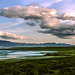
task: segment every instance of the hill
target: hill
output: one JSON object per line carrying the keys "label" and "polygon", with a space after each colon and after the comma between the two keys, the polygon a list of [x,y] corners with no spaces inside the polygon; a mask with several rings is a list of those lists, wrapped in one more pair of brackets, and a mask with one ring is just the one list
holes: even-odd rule
{"label": "hill", "polygon": [[20,43],[8,41],[2,40],[0,40],[0,45],[1,49],[3,47],[47,47],[52,46],[50,47],[59,46],[75,46],[73,45],[62,43],[38,43],[40,44],[34,43]]}

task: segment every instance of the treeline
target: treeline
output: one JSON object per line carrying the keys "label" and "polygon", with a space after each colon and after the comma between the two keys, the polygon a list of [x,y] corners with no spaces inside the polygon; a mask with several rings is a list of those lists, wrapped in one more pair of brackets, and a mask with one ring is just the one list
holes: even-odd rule
{"label": "treeline", "polygon": [[27,59],[28,60],[22,59],[15,62],[12,62],[12,60],[0,61],[0,75],[75,75],[75,57],[67,57],[63,58],[57,58],[43,59],[32,59],[34,60],[29,59],[31,60]]}
{"label": "treeline", "polygon": [[2,49],[0,50],[36,50],[41,51],[39,50],[44,51],[62,51],[60,50],[64,51],[67,50],[65,51],[70,50],[75,50],[75,46],[70,46],[68,47],[16,47],[12,48]]}

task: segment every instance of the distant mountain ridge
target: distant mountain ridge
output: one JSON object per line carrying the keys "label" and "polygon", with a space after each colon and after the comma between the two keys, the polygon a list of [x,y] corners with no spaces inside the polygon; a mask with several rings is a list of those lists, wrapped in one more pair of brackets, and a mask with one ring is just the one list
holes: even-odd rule
{"label": "distant mountain ridge", "polygon": [[62,43],[38,43],[40,44],[34,43],[22,43],[12,42],[8,41],[0,40],[0,47],[40,47],[53,46],[75,46],[73,45]]}

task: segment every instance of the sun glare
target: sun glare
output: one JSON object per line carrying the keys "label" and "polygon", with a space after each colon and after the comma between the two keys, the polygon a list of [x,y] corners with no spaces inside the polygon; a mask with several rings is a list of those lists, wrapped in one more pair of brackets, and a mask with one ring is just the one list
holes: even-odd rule
{"label": "sun glare", "polygon": [[51,13],[52,15],[56,15],[54,14],[57,12],[53,11]]}

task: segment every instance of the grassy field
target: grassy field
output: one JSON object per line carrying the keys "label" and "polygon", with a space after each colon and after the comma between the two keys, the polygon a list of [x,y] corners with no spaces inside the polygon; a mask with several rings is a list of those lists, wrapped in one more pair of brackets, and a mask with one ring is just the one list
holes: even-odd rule
{"label": "grassy field", "polygon": [[29,48],[19,47],[21,48],[17,48],[7,49],[8,50],[41,50],[45,51],[43,50],[48,51],[59,51],[60,54],[73,54],[69,57],[63,57],[63,55],[59,58],[53,58],[39,59],[16,59],[4,60],[0,61],[0,75],[75,75],[75,47],[41,47]]}
{"label": "grassy field", "polygon": [[0,61],[0,75],[75,75],[75,57],[66,57],[64,58],[52,58],[48,59],[50,58],[46,59],[37,59],[29,60],[31,59],[27,60],[28,59],[24,60],[25,59],[18,60],[14,61],[16,60],[13,61],[13,60]]}

